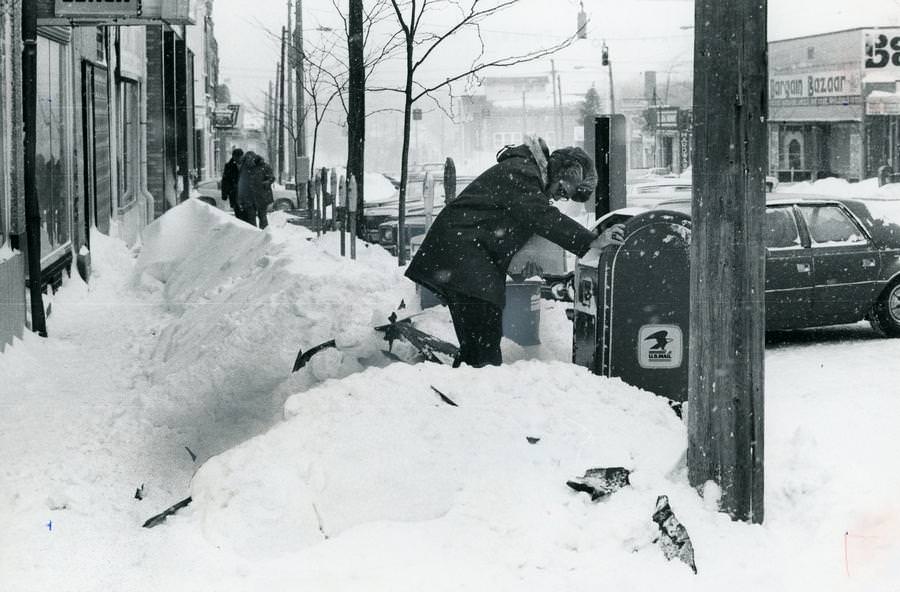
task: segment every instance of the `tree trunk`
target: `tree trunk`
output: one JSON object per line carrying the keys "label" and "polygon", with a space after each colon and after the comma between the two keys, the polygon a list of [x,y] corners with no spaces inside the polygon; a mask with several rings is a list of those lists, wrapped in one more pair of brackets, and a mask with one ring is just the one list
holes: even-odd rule
{"label": "tree trunk", "polygon": [[403,266],[406,262],[406,242],[405,238],[406,230],[405,225],[406,221],[406,193],[408,174],[408,165],[410,141],[412,104],[412,86],[414,73],[413,68],[413,35],[409,34],[406,39],[407,74],[404,95],[404,118],[399,197],[399,208],[397,237],[398,265]]}
{"label": "tree trunk", "polygon": [[362,0],[349,0],[348,31],[349,70],[348,75],[348,152],[347,179],[351,173],[356,180],[357,186],[356,228],[359,237],[365,239],[364,208],[364,168],[365,130],[365,69],[363,52],[364,48],[363,17]]}
{"label": "tree trunk", "polygon": [[762,236],[765,207],[764,181],[767,142],[765,116],[766,76],[766,0],[697,0],[695,9],[694,108],[695,155],[693,173],[690,342],[688,471],[690,483],[698,488],[711,479],[722,488],[721,507],[735,518],[760,523],[763,519],[763,428],[765,289],[765,252]]}

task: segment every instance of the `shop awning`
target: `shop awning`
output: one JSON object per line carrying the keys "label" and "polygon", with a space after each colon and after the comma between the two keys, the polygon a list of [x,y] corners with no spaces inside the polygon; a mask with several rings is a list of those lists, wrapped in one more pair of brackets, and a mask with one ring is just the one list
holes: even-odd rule
{"label": "shop awning", "polygon": [[866,115],[900,115],[900,94],[881,91],[872,91],[866,99]]}

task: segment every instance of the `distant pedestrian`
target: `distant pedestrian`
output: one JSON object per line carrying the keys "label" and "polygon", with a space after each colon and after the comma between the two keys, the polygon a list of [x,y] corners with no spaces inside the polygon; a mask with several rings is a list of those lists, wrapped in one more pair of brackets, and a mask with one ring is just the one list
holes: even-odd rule
{"label": "distant pedestrian", "polygon": [[235,215],[240,219],[239,208],[237,200],[238,184],[240,173],[240,163],[244,154],[243,150],[239,148],[235,148],[232,152],[231,158],[225,165],[220,185],[221,191],[221,197],[223,201],[228,201]]}
{"label": "distant pedestrian", "polygon": [[237,218],[253,225],[257,225],[257,218],[259,228],[263,229],[268,225],[267,216],[268,206],[274,202],[271,186],[275,179],[271,166],[256,152],[248,151],[241,160],[237,194],[237,200],[240,211]]}

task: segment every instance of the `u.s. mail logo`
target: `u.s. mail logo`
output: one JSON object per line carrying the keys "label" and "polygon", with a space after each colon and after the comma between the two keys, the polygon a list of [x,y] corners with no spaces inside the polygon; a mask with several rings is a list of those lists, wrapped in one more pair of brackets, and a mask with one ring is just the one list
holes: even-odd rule
{"label": "u.s. mail logo", "polygon": [[651,369],[669,369],[681,367],[684,347],[682,329],[677,325],[670,325],[652,324],[642,326],[639,330],[637,347],[638,351],[638,360],[641,367]]}

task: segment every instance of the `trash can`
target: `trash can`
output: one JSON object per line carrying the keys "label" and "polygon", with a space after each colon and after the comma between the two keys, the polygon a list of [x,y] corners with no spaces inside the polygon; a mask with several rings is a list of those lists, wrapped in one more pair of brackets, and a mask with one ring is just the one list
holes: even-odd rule
{"label": "trash can", "polygon": [[[437,297],[435,293],[428,289],[420,285],[417,285],[417,292],[420,302],[420,306],[422,310],[442,304],[441,300]],[[425,237],[425,234],[415,236],[410,239],[410,257],[414,256],[420,247]]]}
{"label": "trash can", "polygon": [[540,322],[541,300],[540,292],[543,281],[537,280],[525,280],[517,282],[506,282],[506,302],[503,314],[503,335],[518,344],[523,346],[540,345]]}
{"label": "trash can", "polygon": [[601,375],[618,377],[627,383],[679,402],[686,401],[688,390],[688,362],[687,349],[689,337],[690,292],[689,248],[691,235],[689,216],[675,211],[658,210],[640,214],[626,222],[624,245],[604,250],[599,257],[589,255],[576,263],[573,338],[573,362]]}

